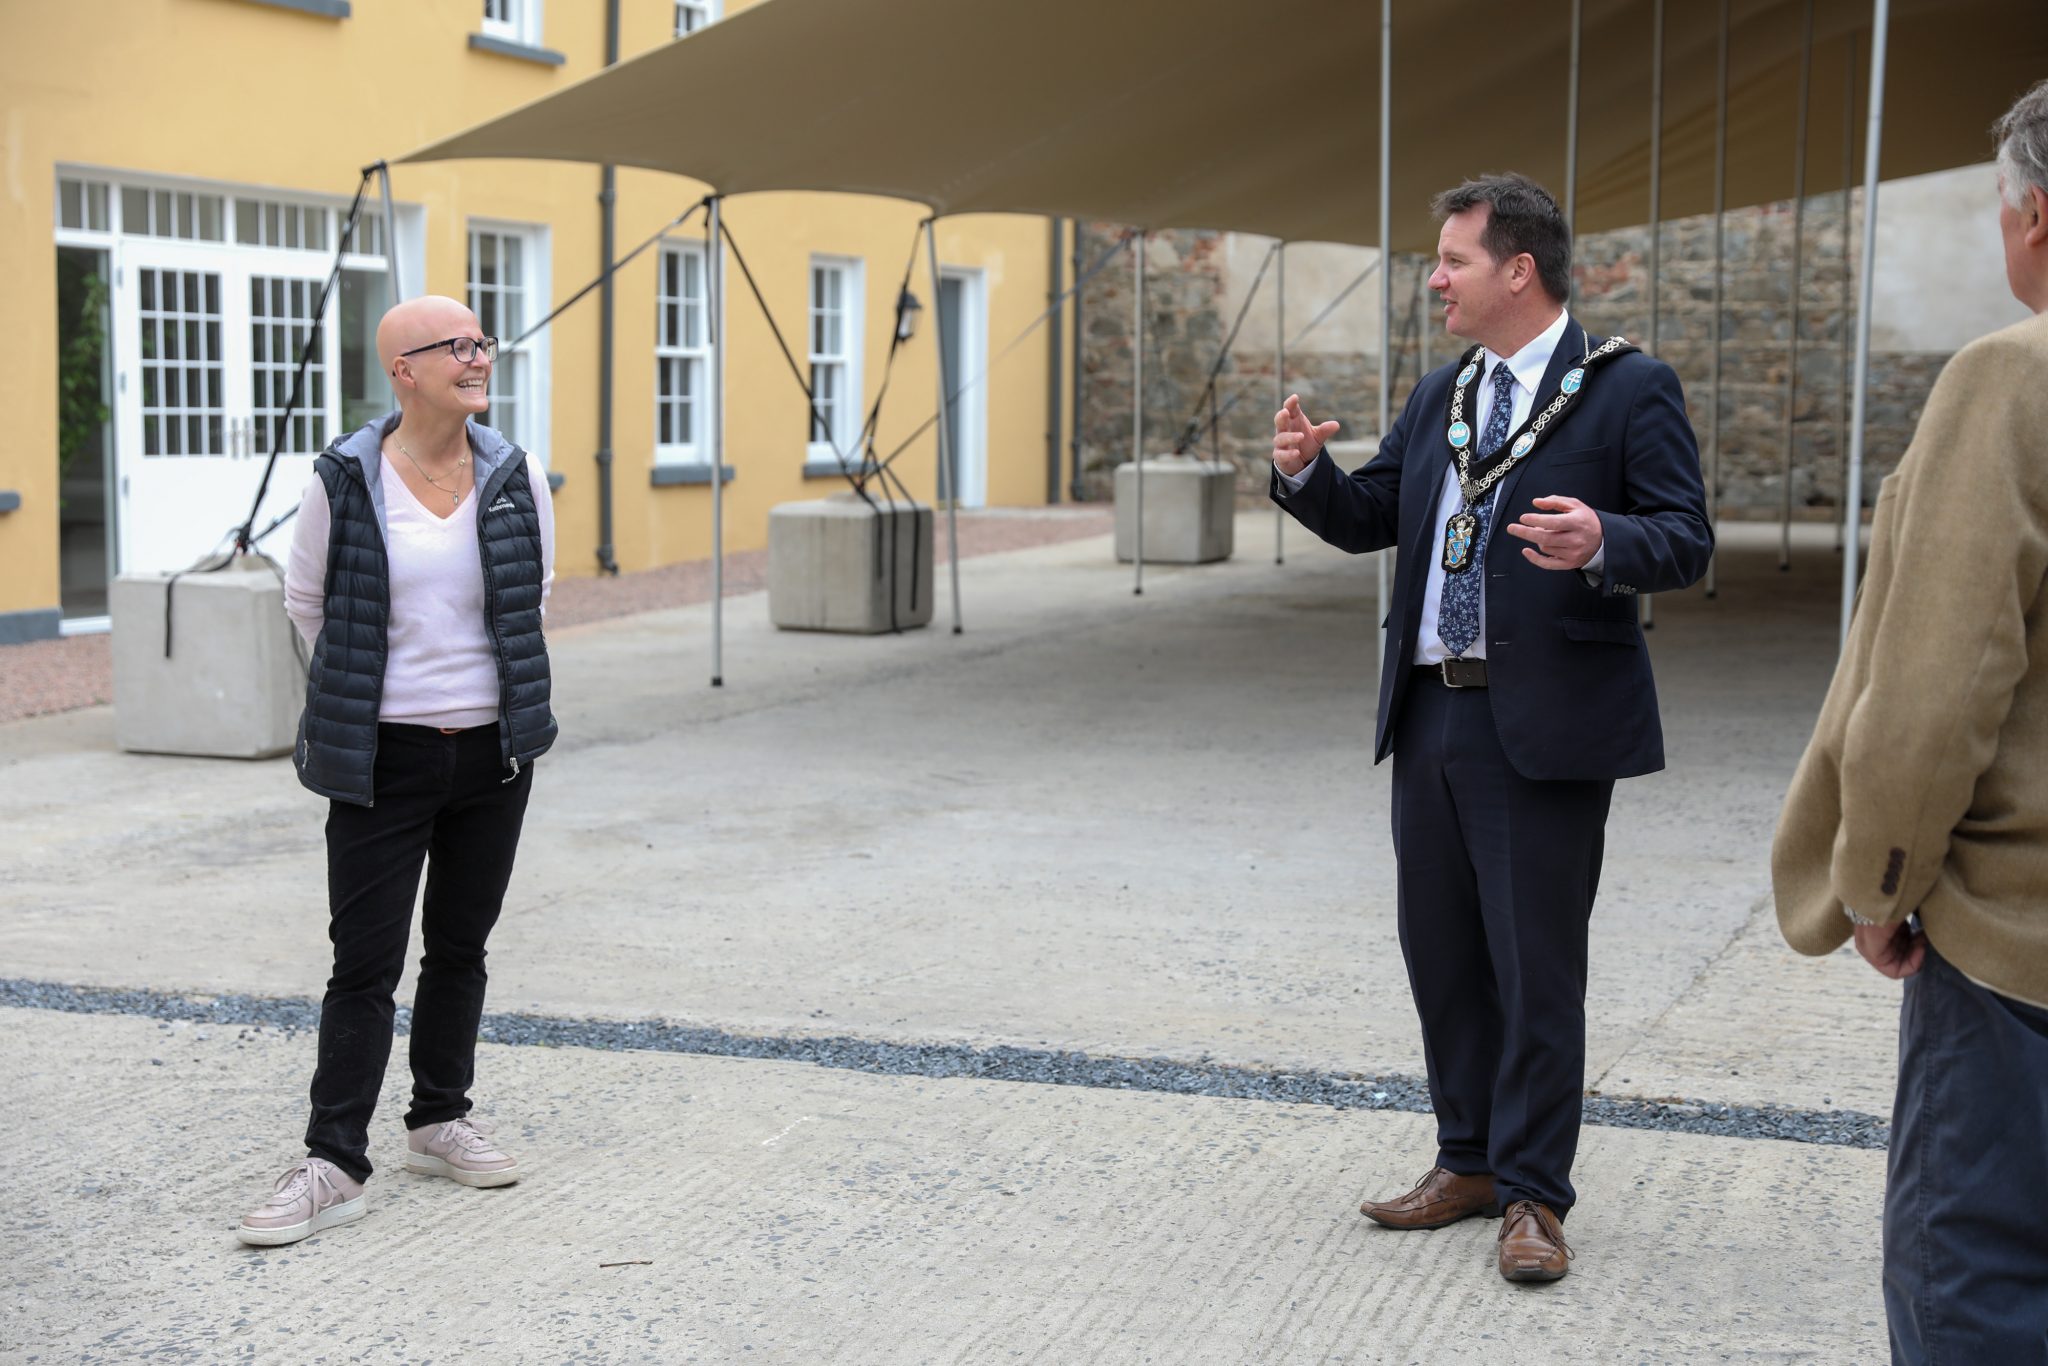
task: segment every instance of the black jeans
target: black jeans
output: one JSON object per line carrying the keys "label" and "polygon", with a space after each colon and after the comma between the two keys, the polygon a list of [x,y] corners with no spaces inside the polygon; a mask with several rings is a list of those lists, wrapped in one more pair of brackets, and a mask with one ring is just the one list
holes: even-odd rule
{"label": "black jeans", "polygon": [[509,882],[531,783],[531,766],[507,783],[495,724],[446,735],[431,727],[382,724],[378,728],[373,807],[332,802],[326,826],[333,968],[323,1002],[306,1144],[310,1154],[326,1159],[359,1181],[368,1179],[367,1132],[386,1070],[393,1038],[394,994],[401,977],[423,862],[428,867],[422,921],[424,951],[417,983],[410,1044],[414,1096],[404,1124],[411,1129],[468,1114],[477,1034],[486,989],[485,946]]}

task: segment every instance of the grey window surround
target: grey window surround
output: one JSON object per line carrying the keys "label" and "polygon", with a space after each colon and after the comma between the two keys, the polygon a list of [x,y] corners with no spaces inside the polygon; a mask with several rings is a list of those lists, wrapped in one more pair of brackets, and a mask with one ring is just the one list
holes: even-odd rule
{"label": "grey window surround", "polygon": [[[653,465],[650,482],[653,487],[708,486],[712,484],[712,472],[708,463],[674,463]],[[736,470],[731,465],[721,465],[722,483],[732,483],[736,477]]]}
{"label": "grey window surround", "polygon": [[551,493],[560,489],[566,481],[566,476],[561,472],[550,470],[547,474],[548,487]]}
{"label": "grey window surround", "polygon": [[836,458],[807,460],[802,469],[802,477],[807,480],[844,478],[849,474],[874,473],[877,467],[873,463],[849,462],[844,468]]}
{"label": "grey window surround", "polygon": [[58,608],[47,608],[0,612],[0,646],[57,638],[61,635],[62,611]]}
{"label": "grey window surround", "polygon": [[567,61],[563,54],[554,50],[520,43],[510,42],[478,33],[471,33],[468,38],[468,45],[471,49],[548,66],[561,66]]}
{"label": "grey window surround", "polygon": [[351,0],[244,0],[244,2],[271,8],[284,9],[332,19],[347,19],[351,17]]}
{"label": "grey window surround", "polygon": [[0,490],[0,514],[10,513],[18,509],[21,505],[22,500],[19,492],[14,490]]}

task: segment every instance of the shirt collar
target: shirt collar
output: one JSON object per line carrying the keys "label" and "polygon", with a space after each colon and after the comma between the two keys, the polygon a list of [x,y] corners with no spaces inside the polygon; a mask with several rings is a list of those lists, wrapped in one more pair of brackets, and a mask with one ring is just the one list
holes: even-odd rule
{"label": "shirt collar", "polygon": [[[1542,379],[1557,346],[1561,340],[1568,324],[1568,313],[1561,308],[1556,320],[1516,353],[1505,358],[1505,362],[1520,386],[1533,392]],[[1490,365],[1502,358],[1488,348],[1486,355]]]}

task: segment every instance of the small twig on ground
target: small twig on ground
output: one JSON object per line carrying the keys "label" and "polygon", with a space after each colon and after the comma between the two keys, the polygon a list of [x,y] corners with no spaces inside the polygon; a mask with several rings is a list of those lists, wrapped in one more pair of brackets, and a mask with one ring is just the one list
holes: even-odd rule
{"label": "small twig on ground", "polygon": [[603,1263],[598,1264],[600,1269],[628,1266],[641,1266],[655,1264],[650,1260],[628,1260]]}

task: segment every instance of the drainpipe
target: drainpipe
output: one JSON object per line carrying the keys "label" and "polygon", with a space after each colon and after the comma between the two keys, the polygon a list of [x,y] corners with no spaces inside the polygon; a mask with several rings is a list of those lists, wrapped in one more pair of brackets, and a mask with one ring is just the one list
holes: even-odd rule
{"label": "drainpipe", "polygon": [[1072,277],[1076,282],[1072,301],[1073,321],[1070,368],[1072,431],[1070,446],[1071,454],[1070,499],[1077,503],[1085,501],[1082,478],[1083,320],[1082,286],[1083,260],[1083,224],[1081,218],[1072,219]]}
{"label": "drainpipe", "polygon": [[1049,321],[1049,351],[1046,502],[1051,506],[1061,501],[1061,423],[1062,413],[1061,390],[1063,352],[1061,295],[1062,291],[1062,218],[1050,217],[1048,305],[1052,312]]}
{"label": "drainpipe", "polygon": [[[614,554],[613,437],[614,339],[615,300],[614,277],[609,272],[615,251],[616,229],[616,166],[606,163],[602,169],[602,187],[598,197],[601,208],[601,269],[607,272],[600,288],[600,317],[597,470],[598,474],[599,538],[596,555],[601,573],[616,576],[620,571]],[[620,0],[606,0],[605,66],[614,66],[619,59]]]}

